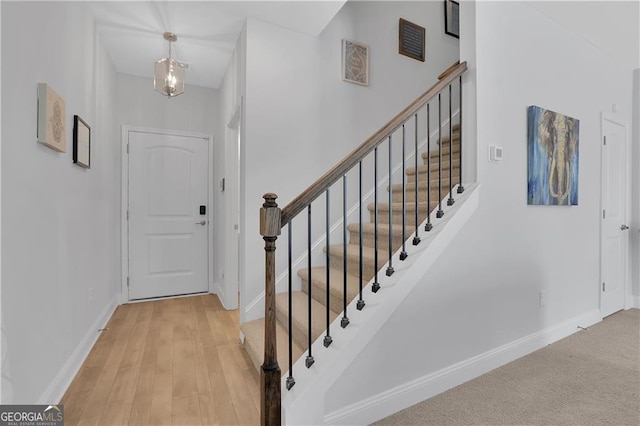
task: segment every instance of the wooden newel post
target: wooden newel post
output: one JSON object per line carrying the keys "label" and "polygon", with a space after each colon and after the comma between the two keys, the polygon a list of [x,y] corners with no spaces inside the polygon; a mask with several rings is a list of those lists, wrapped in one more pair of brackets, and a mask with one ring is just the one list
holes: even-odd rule
{"label": "wooden newel post", "polygon": [[281,211],[276,202],[277,194],[268,193],[263,196],[265,201],[260,211],[260,232],[265,242],[265,329],[264,362],[261,368],[261,425],[281,425],[281,372],[277,359],[275,281],[275,253],[277,236],[281,234]]}

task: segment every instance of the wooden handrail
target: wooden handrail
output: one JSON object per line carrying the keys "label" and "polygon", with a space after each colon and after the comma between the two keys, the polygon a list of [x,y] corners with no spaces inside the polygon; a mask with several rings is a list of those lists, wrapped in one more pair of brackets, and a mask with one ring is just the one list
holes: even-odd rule
{"label": "wooden handrail", "polygon": [[456,68],[460,63],[460,61],[458,60],[448,68],[440,74],[437,78],[440,80],[444,78]]}
{"label": "wooden handrail", "polygon": [[407,120],[453,81],[467,70],[467,62],[462,62],[448,69],[448,73],[428,90],[409,105],[402,111],[354,150],[341,161],[282,209],[281,226],[288,224],[292,219],[339,179],[371,152]]}

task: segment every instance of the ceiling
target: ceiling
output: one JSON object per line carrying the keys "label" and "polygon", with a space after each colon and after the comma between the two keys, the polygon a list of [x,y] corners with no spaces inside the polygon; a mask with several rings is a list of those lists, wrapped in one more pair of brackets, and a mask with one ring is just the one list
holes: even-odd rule
{"label": "ceiling", "polygon": [[178,41],[172,45],[172,57],[189,65],[185,84],[214,88],[220,86],[243,26],[249,17],[268,22],[295,31],[313,36],[318,36],[346,1],[220,1],[210,0],[206,1],[109,1],[87,2],[89,11],[93,15],[100,38],[113,61],[117,72],[151,78],[154,62],[168,55],[168,42],[161,36],[166,30],[178,35]]}

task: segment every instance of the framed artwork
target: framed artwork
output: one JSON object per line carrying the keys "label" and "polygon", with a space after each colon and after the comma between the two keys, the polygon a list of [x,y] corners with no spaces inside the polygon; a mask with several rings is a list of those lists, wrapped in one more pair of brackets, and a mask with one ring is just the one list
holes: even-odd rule
{"label": "framed artwork", "polygon": [[459,3],[453,0],[445,0],[445,33],[454,37],[459,38]]}
{"label": "framed artwork", "polygon": [[90,168],[91,135],[91,130],[89,125],[77,115],[74,115],[73,142],[73,162],[82,167],[86,168]]}
{"label": "framed artwork", "polygon": [[342,40],[342,76],[343,80],[349,82],[365,86],[368,86],[369,82],[369,61],[368,56],[369,50],[368,46],[348,40]]}
{"label": "framed artwork", "polygon": [[426,35],[425,28],[401,18],[399,19],[399,53],[414,59],[424,62],[425,60],[425,43]]}
{"label": "framed artwork", "polygon": [[46,146],[60,152],[66,152],[66,109],[64,100],[46,83],[38,83],[37,129],[37,140]]}
{"label": "framed artwork", "polygon": [[578,171],[579,149],[579,120],[565,115],[536,106],[529,106],[528,114],[528,205],[577,205],[579,177]]}

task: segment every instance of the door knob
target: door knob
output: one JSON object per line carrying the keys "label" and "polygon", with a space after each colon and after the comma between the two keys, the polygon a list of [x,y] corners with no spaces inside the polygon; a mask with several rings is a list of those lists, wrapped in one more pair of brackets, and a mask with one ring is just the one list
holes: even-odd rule
{"label": "door knob", "polygon": [[623,226],[622,224],[620,228],[622,231],[627,230],[630,228],[628,226],[623,224]]}
{"label": "door knob", "polygon": [[197,225],[201,225],[203,226],[207,224],[208,223],[204,220],[200,220],[202,221],[196,222]]}

